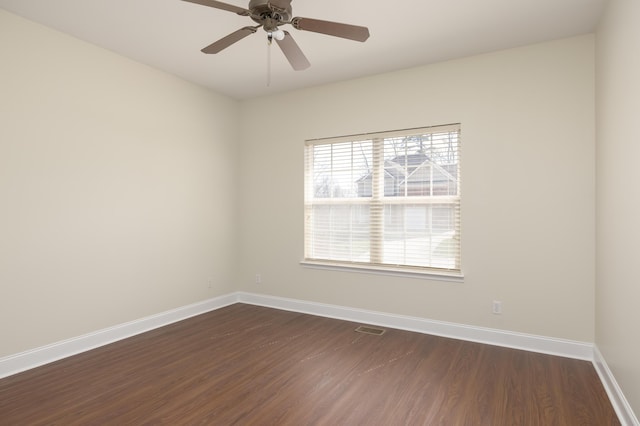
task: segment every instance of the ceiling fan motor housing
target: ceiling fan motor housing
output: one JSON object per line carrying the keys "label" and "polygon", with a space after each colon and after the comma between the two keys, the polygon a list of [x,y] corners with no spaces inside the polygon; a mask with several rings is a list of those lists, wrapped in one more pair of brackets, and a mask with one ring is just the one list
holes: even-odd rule
{"label": "ceiling fan motor housing", "polygon": [[271,4],[269,0],[250,0],[249,5],[249,9],[251,13],[251,18],[257,23],[262,25],[267,32],[276,30],[278,25],[286,23],[290,21],[292,16],[292,9],[290,3],[285,9],[279,8]]}

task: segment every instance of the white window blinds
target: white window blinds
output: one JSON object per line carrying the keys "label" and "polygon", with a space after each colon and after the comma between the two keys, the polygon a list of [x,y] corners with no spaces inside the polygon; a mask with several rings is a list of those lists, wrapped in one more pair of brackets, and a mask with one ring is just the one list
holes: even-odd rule
{"label": "white window blinds", "polygon": [[307,141],[305,145],[305,260],[327,262],[342,265],[367,265],[425,269],[444,272],[460,272],[460,125],[441,126],[337,138]]}

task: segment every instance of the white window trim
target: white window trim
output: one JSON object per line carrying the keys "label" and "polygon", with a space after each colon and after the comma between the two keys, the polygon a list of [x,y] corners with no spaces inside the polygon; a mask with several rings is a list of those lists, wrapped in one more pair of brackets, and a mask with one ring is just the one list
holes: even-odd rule
{"label": "white window trim", "polygon": [[344,272],[350,272],[399,277],[406,278],[413,278],[438,281],[455,282],[461,283],[465,281],[463,272],[449,272],[436,270],[405,267],[394,268],[389,266],[357,264],[341,264],[327,261],[301,260],[300,265],[306,268]]}

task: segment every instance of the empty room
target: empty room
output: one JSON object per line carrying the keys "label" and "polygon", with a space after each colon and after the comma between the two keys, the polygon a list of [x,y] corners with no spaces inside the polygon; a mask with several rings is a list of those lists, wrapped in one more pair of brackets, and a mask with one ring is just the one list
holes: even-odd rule
{"label": "empty room", "polygon": [[273,0],[0,0],[0,425],[168,424],[263,425],[639,425],[640,389],[639,288],[632,269],[639,263],[640,169],[634,162],[640,155],[640,3],[636,0],[345,1]]}

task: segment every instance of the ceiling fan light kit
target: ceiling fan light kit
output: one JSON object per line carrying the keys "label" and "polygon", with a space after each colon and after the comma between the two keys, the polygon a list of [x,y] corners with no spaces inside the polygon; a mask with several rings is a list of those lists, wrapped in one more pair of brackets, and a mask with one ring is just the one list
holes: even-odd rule
{"label": "ceiling fan light kit", "polygon": [[275,40],[294,70],[304,70],[311,65],[289,32],[282,30],[280,26],[289,24],[297,30],[313,32],[363,42],[369,38],[369,31],[366,27],[301,17],[292,17],[291,0],[251,0],[247,9],[214,0],[182,0],[189,2],[235,13],[241,16],[249,16],[257,25],[244,27],[218,40],[201,50],[205,54],[215,54],[248,36],[255,33],[259,28],[263,28],[267,35],[269,41]]}

